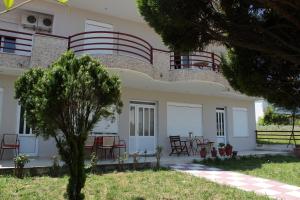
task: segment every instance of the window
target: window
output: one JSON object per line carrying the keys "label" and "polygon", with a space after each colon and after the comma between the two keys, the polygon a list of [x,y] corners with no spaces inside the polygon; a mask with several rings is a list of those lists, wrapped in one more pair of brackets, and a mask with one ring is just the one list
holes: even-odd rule
{"label": "window", "polygon": [[28,135],[32,134],[32,129],[30,127],[26,122],[25,111],[23,107],[19,106],[19,128],[18,133],[22,135]]}
{"label": "window", "polygon": [[3,37],[1,41],[4,44],[0,46],[3,48],[3,52],[10,53],[15,53],[16,47],[16,38],[10,37]]}
{"label": "window", "polygon": [[118,127],[119,123],[119,115],[116,113],[113,117],[103,118],[100,119],[95,125],[92,131],[93,134],[117,134],[119,129]]}
{"label": "window", "polygon": [[189,136],[189,133],[192,132],[194,136],[202,136],[202,105],[190,104],[177,103],[169,102],[167,106],[167,129],[168,135],[179,135],[185,137]]}
{"label": "window", "polygon": [[248,121],[248,112],[246,108],[233,108],[233,136],[240,137],[245,137],[249,136]]}
{"label": "window", "polygon": [[179,53],[175,52],[174,55],[174,68],[176,69],[189,68],[190,62],[190,58],[189,53]]}

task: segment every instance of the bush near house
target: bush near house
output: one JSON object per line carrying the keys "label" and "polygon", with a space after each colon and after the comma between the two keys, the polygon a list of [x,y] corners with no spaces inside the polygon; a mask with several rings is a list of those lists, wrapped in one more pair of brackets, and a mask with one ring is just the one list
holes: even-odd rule
{"label": "bush near house", "polygon": [[16,96],[20,104],[25,110],[26,121],[33,129],[35,134],[43,136],[46,138],[51,137],[55,139],[61,158],[66,164],[70,176],[67,189],[68,199],[75,200],[83,199],[84,196],[81,191],[85,184],[86,177],[84,166],[84,144],[88,135],[100,118],[113,116],[114,112],[120,112],[122,107],[120,88],[120,82],[118,77],[109,75],[104,66],[94,59],[89,56],[76,57],[73,52],[66,52],[55,62],[48,68],[33,68],[19,77],[15,84]]}

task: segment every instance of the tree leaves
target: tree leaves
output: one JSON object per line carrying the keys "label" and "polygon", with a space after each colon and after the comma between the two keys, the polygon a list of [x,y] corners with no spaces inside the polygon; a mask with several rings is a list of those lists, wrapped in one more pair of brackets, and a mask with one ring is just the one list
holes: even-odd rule
{"label": "tree leaves", "polygon": [[12,8],[14,4],[14,0],[3,0],[3,3],[6,9],[8,9]]}
{"label": "tree leaves", "polygon": [[[12,9],[15,4],[15,1],[13,0],[3,0],[3,3],[6,9],[7,10],[8,10]],[[54,0],[57,1],[59,3],[63,4],[67,4],[68,2],[68,0]],[[18,7],[26,3],[31,2],[30,0],[29,1],[25,1],[20,3],[17,5],[15,6]]]}

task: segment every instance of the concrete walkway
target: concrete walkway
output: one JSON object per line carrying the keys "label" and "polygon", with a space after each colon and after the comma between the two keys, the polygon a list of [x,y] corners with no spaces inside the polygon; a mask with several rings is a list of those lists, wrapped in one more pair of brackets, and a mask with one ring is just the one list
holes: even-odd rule
{"label": "concrete walkway", "polygon": [[192,175],[198,177],[204,178],[217,183],[231,186],[242,190],[254,192],[258,194],[266,195],[270,197],[275,199],[290,200],[300,200],[300,187],[294,186],[267,179],[250,176],[235,172],[222,170],[217,168],[209,167],[199,164],[175,164],[173,165],[169,165],[170,168],[177,171],[187,173]]}

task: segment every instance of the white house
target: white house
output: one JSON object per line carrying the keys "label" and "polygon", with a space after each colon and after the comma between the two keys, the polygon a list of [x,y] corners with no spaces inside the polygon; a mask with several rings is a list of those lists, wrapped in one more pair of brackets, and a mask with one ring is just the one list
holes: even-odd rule
{"label": "white house", "polygon": [[216,143],[222,142],[232,144],[236,150],[250,150],[255,148],[255,99],[241,94],[233,90],[219,71],[220,55],[226,50],[222,47],[212,46],[208,47],[205,52],[194,52],[189,55],[174,55],[163,43],[160,37],[147,24],[139,14],[134,0],[72,0],[67,7],[49,1],[39,0],[25,5],[20,8],[7,13],[0,16],[0,134],[11,133],[18,134],[21,142],[21,153],[25,153],[33,156],[48,157],[57,153],[54,141],[36,137],[27,126],[23,110],[14,98],[14,81],[27,70],[36,66],[48,66],[64,51],[71,49],[78,54],[86,53],[101,59],[111,72],[119,75],[122,81],[122,98],[124,105],[122,112],[114,123],[107,121],[99,122],[94,130],[94,134],[102,134],[116,133],[127,142],[129,152],[141,151],[154,152],[156,145],[163,145],[165,153],[170,151],[169,136],[174,135],[187,136],[190,131],[196,136],[201,136]]}

